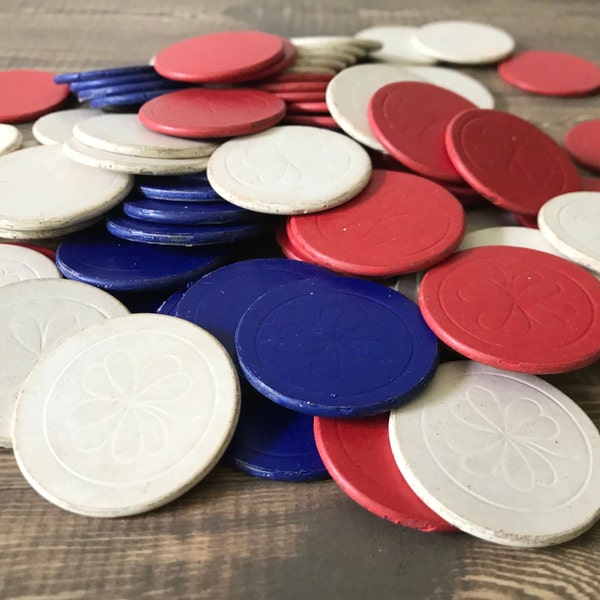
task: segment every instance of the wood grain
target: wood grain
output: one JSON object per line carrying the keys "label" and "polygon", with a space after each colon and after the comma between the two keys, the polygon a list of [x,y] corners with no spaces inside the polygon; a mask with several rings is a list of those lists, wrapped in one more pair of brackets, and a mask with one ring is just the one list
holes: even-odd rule
{"label": "wood grain", "polygon": [[[77,599],[201,599],[205,598],[326,599],[552,599],[600,599],[600,530],[598,526],[569,544],[541,550],[517,550],[494,545],[463,535],[431,535],[400,528],[371,515],[348,499],[331,481],[308,484],[285,484],[256,480],[221,466],[186,496],[158,511],[135,518],[108,520],[84,518],[61,511],[40,498],[21,477],[10,452],[0,452],[0,600]],[[406,1],[402,0],[288,0],[175,0],[108,0],[90,3],[79,0],[3,0],[0,4],[0,68],[41,68],[61,71],[144,62],[167,43],[199,33],[224,29],[258,28],[286,35],[346,33],[377,24],[420,24],[441,18],[467,18],[491,23],[509,30],[516,38],[520,47],[571,51],[599,61],[598,26],[600,3],[596,0],[493,0]],[[500,108],[530,119],[559,140],[573,123],[600,115],[598,96],[562,101],[528,95],[503,84],[493,68],[467,69],[492,90]],[[600,426],[600,364],[581,372],[548,378],[579,402]]]}

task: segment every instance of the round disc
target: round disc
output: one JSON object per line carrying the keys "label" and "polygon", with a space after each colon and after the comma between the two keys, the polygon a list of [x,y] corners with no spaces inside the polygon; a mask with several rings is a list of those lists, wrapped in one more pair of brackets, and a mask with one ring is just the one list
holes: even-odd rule
{"label": "round disc", "polygon": [[47,145],[62,143],[73,135],[73,129],[76,124],[83,120],[102,115],[101,111],[87,108],[78,108],[52,112],[36,120],[32,128],[32,132],[35,138],[40,144]]}
{"label": "round disc", "polygon": [[289,240],[314,262],[343,273],[366,276],[387,277],[424,269],[441,261],[458,246],[464,233],[465,215],[460,203],[448,192],[441,187],[421,177],[392,171],[374,170],[369,184],[358,196],[342,206],[315,214],[290,217],[287,229]]}
{"label": "round disc", "polygon": [[70,83],[119,77],[138,76],[142,74],[154,73],[154,69],[147,65],[135,65],[131,66],[108,68],[78,72],[63,73],[56,76],[55,81],[61,83]]}
{"label": "round disc", "polygon": [[565,146],[572,157],[584,166],[593,170],[600,171],[600,119],[593,119],[578,124],[571,128],[567,134],[564,141]]}
{"label": "round disc", "polygon": [[469,110],[455,117],[449,125],[446,135],[446,149],[456,169],[472,187],[493,203],[507,210],[535,216],[544,203],[557,195],[581,189],[581,182],[577,170],[564,150],[548,135],[527,121],[505,112],[493,110]]}
{"label": "round disc", "polygon": [[407,481],[419,496],[442,517],[469,534],[500,544],[523,547],[543,547],[572,539],[593,525],[600,515],[600,435],[588,416],[565,394],[537,377],[505,372],[472,362],[460,361],[441,365],[431,385],[413,402],[392,412],[389,429],[391,446],[397,463]]}
{"label": "round disc", "polygon": [[49,501],[67,510],[88,516],[113,517],[136,514],[161,506],[179,496],[201,480],[214,466],[226,448],[237,422],[239,407],[239,390],[237,378],[229,357],[220,344],[206,332],[183,321],[162,315],[139,314],[113,319],[91,327],[72,337],[45,356],[32,372],[19,397],[14,428],[15,456],[22,472],[34,489]]}
{"label": "round disc", "polygon": [[189,88],[161,96],[147,103],[140,109],[139,119],[147,128],[164,134],[196,138],[210,138],[229,137],[256,133],[273,126],[285,116],[285,102],[271,93],[260,90],[236,88],[232,89],[213,89]]}
{"label": "round disc", "polygon": [[513,226],[500,226],[478,230],[466,234],[457,251],[461,251],[484,246],[507,246],[527,248],[561,256],[554,246],[545,240],[540,231],[523,227]]}
{"label": "round disc", "polygon": [[502,246],[479,247],[456,254],[427,272],[419,287],[419,302],[424,318],[439,338],[452,348],[467,357],[492,366],[525,373],[558,373],[581,368],[600,358],[600,281],[580,267],[554,255],[529,249]]}
{"label": "round disc", "polygon": [[339,129],[336,121],[331,116],[327,115],[304,114],[302,115],[288,115],[284,121],[285,124],[292,125],[297,125],[315,127],[321,127],[331,129]]}
{"label": "round disc", "polygon": [[326,102],[294,102],[287,105],[287,115],[304,114],[321,114],[327,117],[328,113],[328,108]]}
{"label": "round disc", "polygon": [[367,152],[355,142],[338,133],[319,128],[298,126],[286,126],[273,128],[259,134],[228,141],[217,149],[210,159],[207,172],[210,183],[221,197],[239,206],[258,212],[281,214],[299,214],[323,210],[343,203],[359,193],[368,183],[371,173],[371,164]]}
{"label": "round disc", "polygon": [[356,33],[354,36],[360,39],[364,38],[378,41],[383,44],[382,49],[372,52],[370,56],[378,61],[389,63],[402,63],[428,65],[435,63],[436,59],[429,56],[419,51],[412,42],[412,38],[419,28],[414,27],[391,25],[386,26],[379,26],[366,28]]}
{"label": "round disc", "polygon": [[34,279],[59,278],[60,273],[51,259],[32,249],[10,244],[0,244],[0,287],[25,280]]}
{"label": "round disc", "polygon": [[23,140],[22,134],[15,126],[8,124],[0,123],[0,156],[14,151],[20,148]]}

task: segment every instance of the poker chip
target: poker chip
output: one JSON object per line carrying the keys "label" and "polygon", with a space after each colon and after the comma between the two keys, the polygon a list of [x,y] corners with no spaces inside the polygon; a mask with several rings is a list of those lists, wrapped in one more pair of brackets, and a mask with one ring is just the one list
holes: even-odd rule
{"label": "poker chip", "polygon": [[428,532],[442,532],[455,531],[454,527],[445,521],[425,505],[411,489],[397,467],[390,445],[388,430],[389,414],[384,414],[358,419],[335,419],[318,417],[314,417],[314,430],[317,447],[329,473],[339,486],[356,502],[371,513],[400,525]]}
{"label": "poker chip", "polygon": [[430,381],[437,364],[437,340],[422,318],[417,306],[405,297],[381,285],[363,280],[340,278],[318,278],[294,282],[271,290],[254,302],[240,320],[235,339],[239,363],[249,382],[261,393],[286,408],[317,416],[342,417],[358,417],[384,412],[411,399]]}
{"label": "poker chip", "polygon": [[364,38],[378,41],[382,44],[382,48],[371,53],[371,57],[378,61],[388,63],[401,63],[430,65],[435,63],[436,59],[429,56],[419,51],[412,42],[412,39],[419,28],[405,26],[391,25],[366,28],[356,33],[355,37],[360,39]]}
{"label": "poker chip", "polygon": [[221,197],[241,207],[258,212],[277,214],[297,214],[318,211],[342,204],[359,193],[368,183],[371,173],[371,164],[367,153],[357,143],[338,133],[319,128],[298,126],[285,126],[272,128],[258,134],[228,141],[219,147],[209,160],[207,171],[209,182]]}
{"label": "poker chip", "polygon": [[270,84],[306,83],[322,82],[327,83],[333,78],[333,74],[324,73],[320,73],[312,71],[294,72],[288,70],[279,74],[269,77],[267,81],[256,85],[261,86],[265,84],[272,85]]}
{"label": "poker chip", "polygon": [[186,322],[163,315],[138,314],[109,320],[90,327],[67,340],[44,357],[33,370],[20,394],[15,416],[14,437],[15,458],[23,475],[40,495],[63,509],[88,516],[113,517],[137,514],[160,506],[179,496],[196,484],[214,467],[229,443],[239,413],[239,384],[230,359],[219,343],[206,332]]}
{"label": "poker chip", "polygon": [[301,115],[288,115],[284,121],[285,124],[292,125],[296,125],[314,127],[321,127],[331,129],[339,129],[337,122],[330,115],[312,114],[303,114]]}
{"label": "poker chip", "polygon": [[57,248],[56,264],[61,273],[67,278],[86,283],[111,291],[146,291],[170,289],[184,285],[227,262],[228,256],[226,250],[218,246],[185,248],[181,247],[152,245],[125,241],[112,236],[102,226],[70,237]]}
{"label": "poker chip", "polygon": [[251,388],[243,390],[240,418],[233,437],[224,457],[231,464],[238,469],[253,476],[280,481],[310,481],[327,478],[328,473],[318,453],[313,432],[313,418],[309,415],[295,412],[282,407],[271,401]]}
{"label": "poker chip", "polygon": [[158,177],[160,176],[140,177],[136,178],[136,190],[145,197],[161,200],[183,201],[187,202],[196,201],[214,201],[220,198],[216,191],[209,184],[205,172],[200,172],[195,174],[176,176]]}
{"label": "poker chip", "polygon": [[78,122],[101,115],[101,111],[87,108],[75,108],[50,113],[36,120],[32,127],[32,133],[35,138],[40,144],[47,145],[63,143],[73,135],[73,129]]}
{"label": "poker chip", "polygon": [[288,115],[322,113],[326,115],[328,114],[328,108],[326,102],[295,102],[287,104],[287,111]]}
{"label": "poker chip", "polygon": [[285,115],[285,103],[271,93],[260,90],[236,88],[228,89],[214,89],[192,88],[164,95],[147,103],[140,109],[139,118],[145,127],[154,131],[165,134],[191,138],[214,138],[229,137],[256,133],[276,125]]}
{"label": "poker chip", "polygon": [[310,258],[307,255],[303,254],[301,248],[296,248],[289,238],[287,234],[285,226],[277,227],[276,229],[275,237],[278,245],[283,255],[288,259],[306,262],[312,262]]}
{"label": "poker chip", "polygon": [[386,85],[375,92],[368,104],[368,118],[370,126],[378,140],[393,157],[419,174],[446,181],[461,182],[462,179],[450,160],[445,147],[445,133],[450,121],[459,114],[476,107],[461,96],[442,88],[426,83],[405,81]]}
{"label": "poker chip", "polygon": [[[42,355],[55,345],[91,325],[106,319],[128,315],[127,309],[110,295],[94,287],[67,280],[45,278],[18,282],[0,288],[0,357],[3,367],[0,377],[0,447],[12,447],[12,419],[18,394],[27,377]],[[44,275],[44,277],[57,277],[58,275]]]}
{"label": "poker chip", "polygon": [[92,98],[89,103],[90,107],[105,110],[113,110],[122,109],[134,112],[141,105],[150,100],[171,92],[181,90],[179,85],[174,84],[170,87],[163,87],[159,89],[153,88],[146,89],[142,91],[110,94],[103,95]]}
{"label": "poker chip", "polygon": [[115,173],[143,175],[173,175],[191,173],[195,173],[206,170],[208,157],[180,158],[156,158],[147,156],[141,157],[103,150],[89,146],[81,142],[76,137],[71,137],[61,146],[65,154],[73,161],[99,170],[114,171]]}
{"label": "poker chip", "polygon": [[544,547],[572,539],[593,525],[600,516],[598,465],[600,441],[598,431],[589,418],[569,397],[548,383],[534,376],[510,373],[472,362],[459,361],[440,365],[432,384],[414,401],[391,412],[389,432],[392,450],[397,463],[408,483],[426,504],[443,518],[467,533],[492,542],[517,547]]}
{"label": "poker chip", "polygon": [[84,121],[75,125],[73,131],[74,137],[83,144],[90,147],[115,153],[139,157],[148,157],[166,159],[176,159],[203,158],[208,156],[217,148],[216,144],[172,137],[148,130],[140,121],[137,115],[127,114],[104,114]]}
{"label": "poker chip", "polygon": [[154,69],[150,66],[144,65],[134,65],[122,67],[108,68],[76,72],[63,73],[55,76],[53,80],[57,83],[70,83],[88,81],[103,79],[108,79],[116,77],[138,76],[142,74],[154,73]]}
{"label": "poker chip", "polygon": [[540,231],[533,229],[529,229],[522,227],[501,226],[477,230],[466,234],[457,250],[458,252],[478,247],[487,246],[509,246],[527,248],[556,255],[562,257],[563,255],[558,252],[554,246],[545,240]]}
{"label": "poker chip", "polygon": [[173,294],[171,294],[166,300],[165,299],[155,311],[159,314],[164,314],[172,316],[177,316],[175,315],[177,308],[178,304],[182,298],[186,291],[186,288],[175,291]]}
{"label": "poker chip", "polygon": [[465,218],[463,209],[453,196],[438,185],[418,176],[386,170],[374,170],[369,184],[358,196],[342,206],[314,214],[290,217],[286,230],[290,242],[312,261],[342,273],[366,276],[387,277],[412,272],[432,266],[450,254],[459,244],[464,233]]}
{"label": "poker chip", "polygon": [[[116,96],[123,96],[131,94],[143,93],[162,92],[166,93],[186,87],[186,84],[177,84],[170,80],[163,78],[158,78],[157,80],[128,83],[124,83],[117,85],[90,87],[77,92],[76,94],[79,102],[89,101]],[[123,104],[120,100],[118,103]]]}
{"label": "poker chip", "polygon": [[20,148],[22,143],[22,135],[18,129],[12,125],[8,124],[0,123],[0,156],[16,150]]}
{"label": "poker chip", "polygon": [[107,172],[79,164],[69,159],[58,145],[33,147],[0,157],[0,229],[28,233],[33,240],[37,231],[45,237],[56,237],[56,232],[74,230],[87,224],[118,204],[128,193],[132,185],[132,179],[124,174]]}
{"label": "poker chip", "polygon": [[593,170],[600,171],[600,119],[593,119],[578,124],[569,130],[564,141],[564,145],[571,156],[582,165]]}
{"label": "poker chip", "polygon": [[55,250],[54,250],[49,247],[45,247],[26,243],[16,242],[0,242],[0,243],[4,244],[8,244],[12,246],[17,246],[31,249],[51,259],[54,264],[56,254]]}
{"label": "poker chip", "polygon": [[419,303],[424,319],[440,339],[462,355],[488,365],[512,371],[537,374],[565,372],[586,366],[600,358],[600,282],[579,266],[551,254],[523,248],[500,246],[476,248],[458,253],[426,272],[419,289]]}
{"label": "poker chip", "polygon": [[575,167],[564,150],[545,133],[530,123],[516,116],[498,110],[469,110],[455,117],[451,122],[446,133],[446,147],[450,158],[456,169],[471,186],[489,200],[504,209],[527,215],[535,215],[544,203],[557,195],[581,189],[581,182]]}
{"label": "poker chip", "polygon": [[41,229],[31,230],[0,229],[0,240],[10,241],[11,242],[18,241],[28,243],[58,244],[65,236],[88,228],[100,222],[105,217],[101,216],[90,219],[79,221],[71,225],[67,225],[56,228],[51,228],[45,227]]}
{"label": "poker chip", "polygon": [[514,213],[514,217],[517,223],[522,226],[533,229],[537,229],[538,227],[537,215],[534,216],[530,215],[525,215]]}
{"label": "poker chip", "polygon": [[414,47],[424,54],[438,60],[461,65],[473,65],[494,63],[503,59],[513,52],[515,45],[514,39],[505,31],[490,25],[470,21],[450,20],[429,23],[418,29],[412,39]]}
{"label": "poker chip", "polygon": [[324,93],[327,87],[327,81],[316,81],[285,81],[269,83],[255,84],[254,83],[253,88],[262,90],[277,94],[282,93],[318,92],[322,92]]}
{"label": "poker chip", "polygon": [[589,269],[600,274],[600,237],[599,233],[600,215],[600,192],[576,192],[555,197],[544,205],[538,215],[539,228],[545,239],[563,255]]}
{"label": "poker chip", "polygon": [[316,91],[286,92],[270,92],[288,103],[305,102],[325,102],[325,90],[320,90]]}
{"label": "poker chip", "polygon": [[0,123],[19,123],[35,119],[57,108],[65,102],[69,94],[69,88],[65,85],[59,85],[54,82],[52,73],[35,70],[0,70],[0,88],[3,92],[0,96]]}
{"label": "poker chip", "polygon": [[48,257],[32,249],[10,244],[3,244],[0,244],[0,287],[2,287],[25,280],[34,279],[59,278],[60,274],[53,261]]}
{"label": "poker chip", "polygon": [[600,67],[592,62],[578,56],[561,52],[533,50],[529,50],[518,54],[500,64],[497,71],[500,77],[510,84],[529,92],[545,95],[556,96],[579,96],[594,92],[600,89]]}
{"label": "poker chip", "polygon": [[155,72],[153,68],[147,67],[143,68],[147,70],[135,73],[100,76],[96,76],[92,79],[86,79],[69,83],[70,90],[77,95],[82,92],[115,87],[145,83],[154,83],[166,80]]}

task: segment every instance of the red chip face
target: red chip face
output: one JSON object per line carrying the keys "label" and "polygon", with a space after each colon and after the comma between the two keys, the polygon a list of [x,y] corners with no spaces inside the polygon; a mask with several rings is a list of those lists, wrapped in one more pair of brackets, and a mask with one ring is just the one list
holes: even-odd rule
{"label": "red chip face", "polygon": [[526,91],[543,95],[560,96],[577,96],[587,94],[600,89],[600,67],[588,60],[578,56],[560,52],[532,50],[520,53],[501,63],[498,68],[499,75],[508,83]]}
{"label": "red chip face", "polygon": [[518,224],[524,227],[534,229],[538,229],[537,216],[518,214],[520,213],[513,213],[515,219]]}
{"label": "red chip face", "polygon": [[379,277],[385,277],[418,271],[438,263],[457,248],[464,234],[465,216],[461,205],[452,195],[440,186],[418,176],[392,171],[374,170],[369,184],[359,195],[341,206],[321,212],[289,217],[287,231],[291,243],[315,263],[343,273]]}
{"label": "red chip face", "polygon": [[17,123],[35,119],[54,110],[64,103],[69,95],[69,85],[53,83],[54,74],[42,71],[32,70],[9,70],[0,72],[0,123]]}
{"label": "red chip face", "polygon": [[288,259],[306,262],[312,262],[311,260],[304,256],[293,245],[288,238],[285,226],[282,226],[277,228],[275,233],[276,241],[281,250],[282,254]]}
{"label": "red chip face", "polygon": [[600,281],[580,266],[548,253],[523,248],[491,246],[477,248],[458,253],[432,269],[424,276],[419,289],[419,305],[426,321],[439,338],[452,348],[467,357],[491,366],[511,371],[539,374],[565,372],[583,367],[600,358]]}
{"label": "red chip face", "polygon": [[192,82],[232,82],[243,81],[277,63],[284,56],[284,39],[278,36],[256,31],[231,31],[208,34],[183,40],[167,47],[160,51],[155,58],[154,67],[159,74],[170,79]]}
{"label": "red chip face", "polygon": [[570,129],[565,138],[565,146],[572,157],[584,166],[593,170],[600,171],[600,119],[595,119],[582,122]]}
{"label": "red chip face", "polygon": [[262,131],[277,124],[285,115],[285,102],[273,95],[265,91],[242,88],[224,89],[188,88],[160,96],[144,104],[139,111],[139,119],[148,129],[169,135],[193,138],[217,138],[244,135]]}
{"label": "red chip face", "polygon": [[577,170],[566,152],[547,134],[523,119],[502,111],[477,109],[464,112],[453,119],[446,132],[446,148],[455,167],[472,187],[493,203],[507,210],[528,215],[536,215],[543,204],[556,196],[581,189],[581,183]]}
{"label": "red chip face", "polygon": [[288,114],[323,114],[328,115],[329,113],[327,104],[324,102],[295,102],[287,104],[287,110]]}
{"label": "red chip face", "polygon": [[368,120],[374,134],[387,151],[399,161],[419,174],[441,180],[453,182],[461,182],[462,178],[448,157],[445,144],[445,133],[448,125],[455,116],[466,110],[476,108],[474,104],[462,97],[448,90],[428,83],[404,81],[390,84],[382,87],[372,96],[368,108]]}
{"label": "red chip face", "polygon": [[375,515],[401,525],[426,532],[448,532],[456,529],[427,507],[411,489],[399,470],[393,456],[389,440],[388,425],[388,413],[372,417],[356,419],[332,419],[315,417],[314,422],[315,439],[319,453],[329,473],[339,486],[356,502]]}
{"label": "red chip face", "polygon": [[288,115],[285,120],[285,124],[320,127],[334,129],[339,129],[336,121],[330,115],[305,114],[297,115]]}

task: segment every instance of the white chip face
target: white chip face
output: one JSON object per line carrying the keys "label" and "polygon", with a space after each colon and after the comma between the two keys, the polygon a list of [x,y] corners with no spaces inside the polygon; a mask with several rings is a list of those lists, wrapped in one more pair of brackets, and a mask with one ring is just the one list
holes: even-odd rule
{"label": "white chip face", "polygon": [[489,89],[476,79],[468,75],[455,70],[442,67],[420,66],[408,66],[410,70],[427,82],[444,88],[457,94],[463,97],[482,109],[492,109],[495,105],[495,100]]}
{"label": "white chip face", "polygon": [[176,175],[194,173],[205,171],[208,159],[205,157],[172,159],[168,158],[139,157],[126,155],[90,147],[84,144],[74,137],[70,137],[62,146],[66,155],[75,162],[104,171],[112,171],[116,173],[136,175]]}
{"label": "white chip face", "polygon": [[487,64],[497,62],[511,54],[515,46],[514,39],[506,32],[493,26],[477,22],[450,20],[429,23],[418,29],[411,41],[417,49],[423,53],[436,59],[457,64]]}
{"label": "white chip face", "polygon": [[376,51],[371,54],[372,58],[387,63],[402,63],[426,65],[430,65],[435,63],[436,59],[420,52],[412,43],[412,38],[418,29],[417,27],[391,25],[389,26],[380,26],[367,28],[356,33],[355,37],[360,39],[363,38],[374,40],[381,42],[383,46],[381,50]]}
{"label": "white chip face", "polygon": [[59,278],[62,276],[53,261],[46,256],[32,249],[4,243],[0,243],[0,288],[15,283],[32,279]]}
{"label": "white chip face", "polygon": [[54,112],[43,116],[36,120],[32,128],[32,132],[36,139],[41,144],[46,145],[59,144],[65,141],[73,135],[73,129],[77,123],[87,119],[102,115],[102,111],[88,108],[77,108]]}
{"label": "white chip face", "polygon": [[15,151],[21,147],[23,139],[21,132],[15,126],[8,124],[0,123],[0,156]]}
{"label": "white chip face", "polygon": [[560,253],[596,273],[600,273],[600,192],[574,192],[561,195],[544,204],[538,215],[538,224],[542,234]]}
{"label": "white chip face", "polygon": [[230,357],[219,342],[204,330],[184,320],[162,315],[138,314],[105,321],[89,328],[67,340],[45,356],[33,370],[19,396],[14,424],[14,450],[18,465],[29,483],[46,499],[67,510],[88,516],[109,517],[132,515],[153,509],[178,497],[202,479],[215,465],[231,439],[239,415],[239,385],[236,372]]}
{"label": "white chip face", "polygon": [[59,145],[28,148],[0,157],[0,229],[31,231],[53,229],[74,225],[101,215],[115,206],[127,195],[133,184],[132,178],[124,174],[107,172],[79,164],[69,159]]}
{"label": "white chip face", "polygon": [[34,230],[12,230],[0,228],[0,241],[11,241],[30,242],[34,243],[41,240],[47,241],[52,239],[57,240],[57,244],[60,243],[59,239],[69,234],[92,226],[105,219],[104,215],[90,220],[77,222],[71,225],[67,225],[59,228],[49,228]]}
{"label": "white chip face", "polygon": [[179,159],[184,158],[201,158],[209,156],[219,146],[211,143],[174,137],[153,132],[146,128],[139,120],[137,114],[103,114],[74,125],[73,135],[82,143],[93,148],[130,156]]}
{"label": "white chip face", "polygon": [[485,246],[509,246],[527,248],[552,254],[563,257],[552,245],[545,240],[539,230],[529,228],[514,226],[505,226],[503,227],[495,227],[477,230],[466,234],[457,250],[457,252],[473,248]]}
{"label": "white chip face", "polygon": [[361,146],[344,135],[320,128],[299,126],[286,126],[273,128],[257,134],[231,140],[222,145],[210,158],[207,174],[210,183],[220,196],[234,204],[256,212],[288,215],[315,212],[339,205],[357,195],[367,184],[370,179],[372,169],[369,156]]}
{"label": "white chip face", "polygon": [[347,134],[366,146],[384,153],[385,150],[373,133],[368,122],[367,112],[369,101],[376,91],[387,84],[403,81],[424,81],[421,77],[408,68],[396,65],[376,64],[364,64],[350,67],[342,71],[331,80],[326,91],[326,100],[330,113],[338,124]]}
{"label": "white chip face", "polygon": [[25,380],[42,355],[57,344],[89,326],[109,318],[121,317],[128,314],[128,310],[108,293],[89,285],[62,279],[28,280],[0,288],[0,361],[3,367],[0,371],[0,447],[12,447],[12,418],[18,394]]}
{"label": "white chip face", "polygon": [[512,546],[539,547],[560,543],[576,537],[596,522],[600,516],[600,434],[587,415],[562,392],[536,376],[501,371],[470,360],[441,364],[430,386],[414,400],[391,412],[389,434],[394,457],[407,482],[428,506],[449,522],[466,532],[486,540]]}

